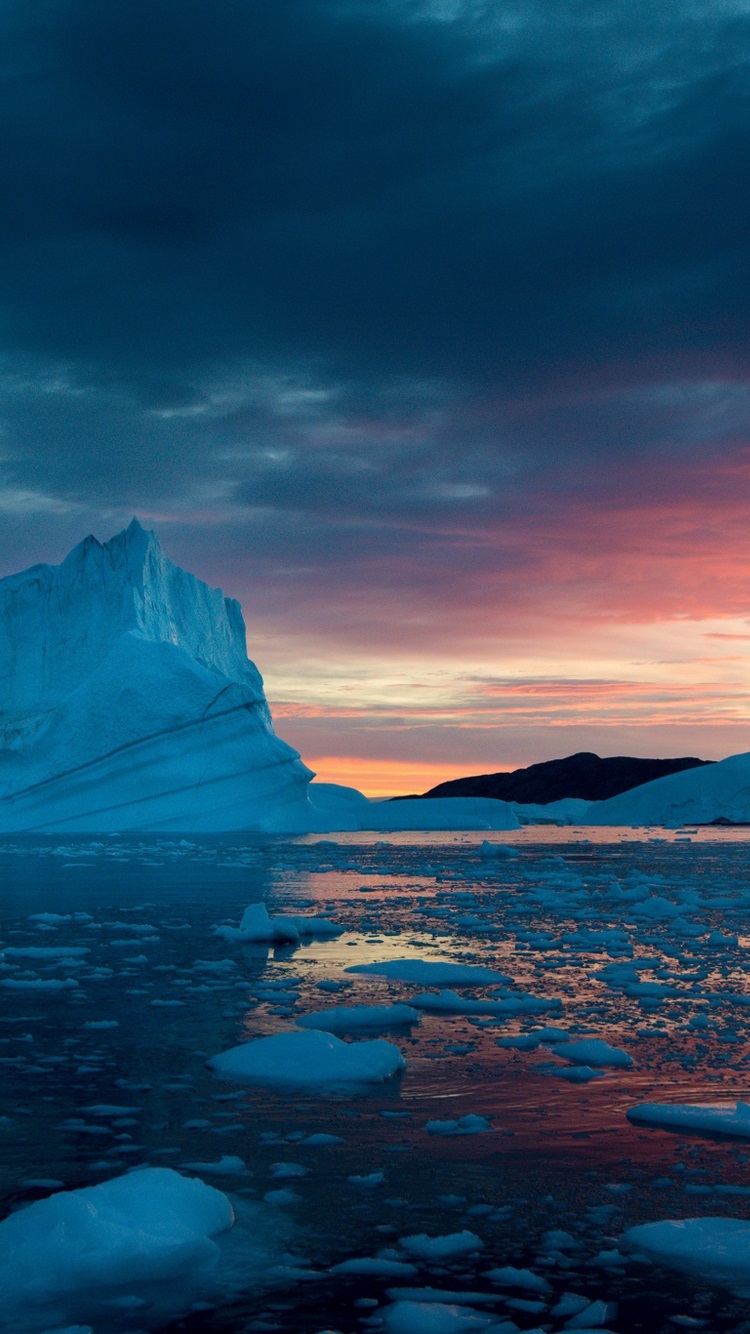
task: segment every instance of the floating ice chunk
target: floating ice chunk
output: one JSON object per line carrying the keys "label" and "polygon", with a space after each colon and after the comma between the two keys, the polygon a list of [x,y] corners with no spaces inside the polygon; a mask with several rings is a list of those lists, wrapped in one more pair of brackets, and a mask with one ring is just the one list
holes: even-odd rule
{"label": "floating ice chunk", "polygon": [[294,1162],[277,1162],[270,1165],[270,1173],[276,1179],[284,1179],[301,1178],[309,1175],[309,1168],[301,1164]]}
{"label": "floating ice chunk", "polygon": [[308,1135],[298,1142],[304,1146],[313,1148],[318,1147],[330,1147],[338,1145],[346,1141],[340,1136],[323,1132],[319,1132]]}
{"label": "floating ice chunk", "polygon": [[456,1120],[431,1120],[426,1123],[426,1129],[430,1134],[450,1137],[486,1133],[492,1130],[491,1121],[480,1115],[468,1114]]}
{"label": "floating ice chunk", "polygon": [[384,1030],[419,1023],[421,1016],[417,1010],[406,1004],[392,1004],[394,1005],[354,1006],[337,1006],[322,1010],[317,1010],[298,1017],[295,1021],[299,1027],[312,1028],[328,1032],[353,1032],[359,1030]]}
{"label": "floating ice chunk", "polygon": [[220,926],[215,928],[213,934],[221,939],[243,943],[296,943],[300,938],[298,929],[290,919],[278,918],[270,919],[265,903],[254,903],[247,907],[238,927]]}
{"label": "floating ice chunk", "polygon": [[617,1303],[610,1303],[598,1300],[589,1303],[579,1312],[566,1321],[565,1329],[576,1330],[580,1329],[584,1330],[603,1329],[608,1322],[616,1317],[617,1311]]}
{"label": "floating ice chunk", "polygon": [[634,1066],[633,1057],[623,1050],[611,1046],[602,1039],[582,1039],[577,1041],[556,1043],[554,1047],[555,1053],[573,1064],[582,1066],[591,1063],[600,1066],[626,1069]]}
{"label": "floating ice chunk", "polygon": [[235,1047],[210,1059],[208,1063],[220,1076],[242,1082],[287,1086],[380,1083],[394,1076],[405,1068],[406,1062],[396,1046],[384,1039],[349,1044],[331,1034],[315,1030],[302,1032],[286,1032],[253,1040]]}
{"label": "floating ice chunk", "polygon": [[567,1317],[574,1316],[585,1310],[590,1304],[589,1299],[576,1293],[565,1292],[552,1309],[550,1313],[552,1317],[560,1319]]}
{"label": "floating ice chunk", "polygon": [[536,1067],[538,1072],[563,1079],[572,1083],[585,1083],[605,1076],[605,1071],[585,1065],[577,1065],[569,1067],[541,1066]]}
{"label": "floating ice chunk", "polygon": [[219,938],[240,943],[296,943],[303,938],[339,936],[343,931],[342,927],[326,918],[300,915],[280,915],[270,918],[265,903],[255,903],[248,906],[243,915],[239,927],[221,926],[215,928],[213,934]]}
{"label": "floating ice chunk", "polygon": [[495,970],[483,966],[451,963],[440,960],[435,961],[410,958],[349,966],[346,973],[372,974],[408,983],[441,985],[448,984],[467,986],[494,983],[508,983],[511,979]]}
{"label": "floating ice chunk", "polygon": [[544,1295],[548,1294],[551,1290],[549,1283],[543,1278],[526,1269],[521,1269],[510,1266],[497,1267],[485,1272],[484,1276],[501,1287],[516,1288]]}
{"label": "floating ice chunk", "polygon": [[348,1259],[331,1267],[331,1274],[352,1274],[366,1276],[377,1276],[399,1278],[414,1277],[418,1272],[416,1266],[407,1262],[377,1257],[361,1257]]}
{"label": "floating ice chunk", "polygon": [[385,1174],[381,1171],[376,1171],[366,1175],[349,1175],[347,1179],[349,1183],[360,1189],[373,1189],[384,1183],[385,1179]]}
{"label": "floating ice chunk", "polygon": [[188,1179],[167,1168],[146,1168],[101,1184],[52,1195],[8,1216],[0,1225],[0,1287],[5,1307],[42,1303],[66,1294],[119,1285],[158,1281],[214,1264],[218,1253],[211,1238],[232,1226],[233,1212],[227,1197],[198,1179]]}
{"label": "floating ice chunk", "polygon": [[731,1218],[709,1217],[663,1221],[639,1225],[627,1230],[620,1239],[620,1244],[627,1250],[642,1255],[657,1262],[730,1287],[744,1297],[750,1296],[750,1222]]}
{"label": "floating ice chunk", "polygon": [[475,1253],[483,1248],[483,1243],[477,1235],[467,1230],[461,1232],[433,1237],[423,1233],[410,1235],[399,1239],[399,1246],[408,1254],[427,1261],[442,1261],[459,1256]]}
{"label": "floating ice chunk", "polygon": [[750,1104],[739,1100],[735,1103],[673,1104],[643,1103],[628,1110],[627,1116],[630,1121],[684,1131],[702,1131],[750,1139]]}
{"label": "floating ice chunk", "polygon": [[246,1164],[242,1159],[236,1156],[223,1156],[220,1160],[213,1162],[188,1162],[181,1165],[187,1170],[217,1175],[240,1175],[246,1172]]}
{"label": "floating ice chunk", "polygon": [[302,1197],[295,1192],[285,1188],[267,1191],[263,1196],[264,1202],[271,1204],[278,1207],[285,1207],[294,1205],[301,1202]]}
{"label": "floating ice chunk", "polygon": [[475,1331],[484,1331],[493,1321],[493,1317],[463,1305],[409,1301],[397,1301],[384,1309],[382,1316],[384,1334],[471,1334]]}
{"label": "floating ice chunk", "polygon": [[516,858],[520,855],[519,850],[509,845],[503,844],[497,844],[485,839],[479,846],[478,851],[479,856],[484,859],[497,858]]}

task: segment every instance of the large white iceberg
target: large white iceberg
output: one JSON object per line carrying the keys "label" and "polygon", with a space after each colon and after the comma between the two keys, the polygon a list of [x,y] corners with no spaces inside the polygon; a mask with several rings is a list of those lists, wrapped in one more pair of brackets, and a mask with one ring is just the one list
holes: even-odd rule
{"label": "large white iceberg", "polygon": [[296,752],[274,734],[260,674],[248,657],[240,605],[168,561],[156,537],[134,522],[104,545],[91,536],[74,549],[60,566],[40,565],[0,581],[0,671],[4,686],[0,730],[0,830],[118,831],[140,829],[203,832],[246,829],[290,830],[316,827],[315,811],[306,796],[312,775]]}
{"label": "large white iceberg", "polygon": [[517,829],[517,820],[506,802],[470,799],[372,802],[354,789],[310,782],[314,776],[294,750],[275,735],[259,672],[248,657],[241,605],[167,560],[156,536],[135,521],[105,544],[86,537],[59,566],[40,564],[0,580],[0,673],[4,686],[0,720],[0,831],[98,832],[133,831],[201,833],[252,830],[287,833],[331,830],[452,828]]}
{"label": "large white iceberg", "polygon": [[661,825],[675,828],[685,824],[705,824],[715,822],[750,823],[750,753],[742,753],[727,758],[717,763],[683,771],[647,783],[604,801],[591,803],[580,819],[590,825],[624,826],[631,825]]}

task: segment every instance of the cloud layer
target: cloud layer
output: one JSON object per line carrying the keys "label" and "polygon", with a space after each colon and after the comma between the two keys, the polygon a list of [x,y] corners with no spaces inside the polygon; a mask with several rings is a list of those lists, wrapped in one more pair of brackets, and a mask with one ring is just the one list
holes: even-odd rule
{"label": "cloud layer", "polygon": [[[244,599],[258,657],[284,697],[304,694],[326,728],[325,671],[338,687],[368,659],[378,680],[407,658],[418,683],[431,663],[443,663],[459,707],[462,670],[579,680],[593,675],[569,647],[583,636],[611,680],[629,679],[628,663],[655,649],[648,627],[692,624],[682,651],[697,662],[722,616],[741,621],[747,611],[750,386],[748,378],[750,15],[743,0],[665,0],[657,6],[529,0],[497,4],[456,0],[288,0],[283,4],[187,0],[42,0],[32,7],[17,0],[0,8],[0,388],[0,564],[4,572],[38,559],[58,559],[89,527],[105,537],[134,512],[160,529],[174,558]],[[693,703],[674,714],[673,746],[709,691],[720,641],[710,640],[707,669],[690,680]],[[518,730],[510,748],[498,733],[496,768],[533,744]],[[648,750],[665,739],[656,694]],[[596,730],[602,709],[592,700],[579,725]],[[344,754],[373,742],[350,730]]]}

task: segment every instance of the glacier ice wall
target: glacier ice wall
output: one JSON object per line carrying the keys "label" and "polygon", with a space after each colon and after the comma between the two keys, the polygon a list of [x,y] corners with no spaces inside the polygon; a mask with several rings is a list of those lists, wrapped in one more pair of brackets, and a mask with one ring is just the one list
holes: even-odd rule
{"label": "glacier ice wall", "polygon": [[307,798],[311,774],[294,750],[275,735],[259,672],[247,656],[244,622],[239,604],[168,561],[156,536],[134,522],[104,545],[89,536],[59,566],[39,565],[0,581],[0,832],[31,831],[101,832],[134,830],[200,832],[255,829],[287,832],[319,827],[324,823]]}

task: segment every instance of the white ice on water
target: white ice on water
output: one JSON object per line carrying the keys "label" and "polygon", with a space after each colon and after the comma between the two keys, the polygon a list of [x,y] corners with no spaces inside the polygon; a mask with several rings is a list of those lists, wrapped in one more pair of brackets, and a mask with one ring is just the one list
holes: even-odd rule
{"label": "white ice on water", "polygon": [[367,1084],[380,1083],[395,1076],[405,1068],[406,1062],[396,1046],[383,1038],[348,1044],[330,1033],[313,1030],[300,1032],[290,1031],[252,1040],[211,1058],[207,1064],[221,1077],[242,1082],[295,1087],[341,1084]]}
{"label": "white ice on water", "polygon": [[674,1104],[642,1103],[628,1110],[627,1116],[632,1122],[665,1127],[677,1130],[705,1132],[743,1138],[750,1138],[750,1104],[739,1100],[734,1103]]}
{"label": "white ice on water", "polygon": [[189,1179],[168,1168],[146,1168],[90,1187],[56,1193],[10,1215],[0,1225],[0,1289],[5,1310],[47,1303],[73,1293],[127,1285],[130,1290],[146,1282],[163,1281],[215,1265],[218,1254],[213,1238],[233,1225],[234,1215],[228,1197],[198,1179]]}
{"label": "white ice on water", "polygon": [[238,928],[220,925],[213,930],[216,937],[237,943],[270,943],[274,944],[297,943],[302,939],[317,937],[336,937],[344,931],[342,927],[326,918],[317,916],[285,915],[269,916],[265,903],[259,902],[247,906]]}
{"label": "white ice on water", "polygon": [[750,1297],[750,1222],[738,1219],[711,1216],[700,1218],[687,1218],[642,1224],[626,1230],[619,1243],[630,1252],[657,1262],[730,1287],[744,1297]]}

